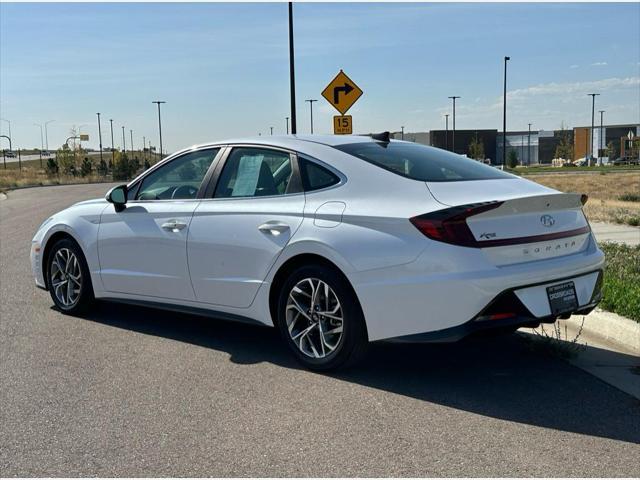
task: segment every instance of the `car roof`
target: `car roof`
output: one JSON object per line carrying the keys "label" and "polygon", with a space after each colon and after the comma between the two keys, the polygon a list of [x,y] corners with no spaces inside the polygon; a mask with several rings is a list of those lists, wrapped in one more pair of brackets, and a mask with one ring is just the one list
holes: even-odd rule
{"label": "car roof", "polygon": [[369,136],[361,135],[266,135],[262,136],[243,137],[197,145],[190,148],[232,144],[247,144],[266,145],[291,149],[302,149],[310,144],[317,144],[329,146],[334,146],[357,143],[368,143],[376,141]]}

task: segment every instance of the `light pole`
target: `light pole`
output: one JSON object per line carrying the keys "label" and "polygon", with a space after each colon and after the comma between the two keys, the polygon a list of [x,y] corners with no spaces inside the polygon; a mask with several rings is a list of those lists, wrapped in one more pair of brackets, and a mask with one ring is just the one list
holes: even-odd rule
{"label": "light pole", "polygon": [[603,118],[604,110],[599,111],[600,115],[600,119],[599,148],[598,156],[599,160],[599,165],[602,166],[602,160],[600,156],[600,151],[603,151],[604,141]]}
{"label": "light pole", "polygon": [[130,139],[131,141],[130,146],[131,154],[133,157],[134,152],[133,137],[133,132],[131,128],[130,130]]}
{"label": "light pole", "polygon": [[143,147],[142,154],[143,160],[146,160],[147,156],[146,155],[146,138],[147,137],[143,136]]}
{"label": "light pole", "polygon": [[531,145],[531,123],[529,123],[528,126],[528,156],[527,154],[528,159],[527,164],[530,165],[531,163],[531,155],[530,157],[531,151],[530,149]]}
{"label": "light pole", "polygon": [[[12,146],[12,141],[10,137],[5,135],[0,135],[0,138],[6,138],[9,142],[9,150],[10,152],[13,151]],[[2,151],[3,157],[3,161],[5,171],[6,169],[6,160],[5,149],[3,149]],[[21,171],[21,164],[20,162],[19,168]]]}
{"label": "light pole", "polygon": [[506,114],[507,92],[507,63],[511,58],[508,56],[504,56],[504,73],[503,96],[503,142],[502,163],[503,169],[506,162]]}
{"label": "light pole", "polygon": [[588,166],[591,166],[593,155],[593,136],[594,126],[595,104],[595,96],[599,96],[601,94],[592,93],[588,94],[587,95],[592,97],[592,106],[591,125],[590,144],[589,151],[590,153],[588,162]]}
{"label": "light pole", "polygon": [[306,99],[305,102],[309,102],[310,106],[310,133],[313,134],[313,102],[317,102],[317,99]]}
{"label": "light pole", "polygon": [[273,135],[273,128],[275,128],[271,126],[270,129],[270,135]]}
{"label": "light pole", "polygon": [[402,126],[401,127],[401,139],[404,140],[404,128],[406,127]]}
{"label": "light pole", "polygon": [[0,120],[7,122],[8,126],[8,129],[9,137],[12,137],[11,132],[11,122],[8,120],[3,118]]}
{"label": "light pole", "polygon": [[96,113],[97,117],[99,136],[99,144],[100,160],[101,164],[103,161],[102,140],[101,135],[101,126],[100,115],[102,115],[98,112]]}
{"label": "light pole", "polygon": [[449,114],[445,114],[445,123],[446,127],[445,134],[445,140],[446,150],[449,150],[448,135],[449,130],[448,128],[448,124]]}
{"label": "light pole", "polygon": [[124,155],[126,155],[126,148],[125,131],[125,126],[122,126],[122,136],[123,146],[123,150],[122,150]]}
{"label": "light pole", "polygon": [[161,120],[161,116],[160,105],[166,103],[165,101],[153,101],[152,103],[158,104],[157,105],[158,113],[159,135],[160,157],[160,159],[162,159],[163,149],[162,137]]}
{"label": "light pole", "polygon": [[114,144],[113,121],[113,118],[109,120],[110,124],[111,142],[112,164],[114,160],[115,151]]}
{"label": "light pole", "polygon": [[285,117],[286,121],[286,133],[288,136],[289,132],[289,117]]}
{"label": "light pole", "polygon": [[456,153],[455,152],[455,133],[456,125],[455,120],[456,116],[455,111],[456,99],[461,98],[460,96],[451,96],[447,98],[453,99],[452,100],[453,104],[452,129],[452,152]]}
{"label": "light pole", "polygon": [[48,124],[53,122],[56,120],[49,120],[44,123],[45,135],[45,141],[46,149],[47,153],[49,151],[48,140],[48,127],[47,129]]}
{"label": "light pole", "polygon": [[39,127],[40,129],[41,140],[40,159],[40,165],[41,169],[43,167],[42,160],[42,151],[44,147],[43,132],[43,128],[42,124],[40,124],[34,123],[34,125]]}
{"label": "light pole", "polygon": [[291,134],[297,134],[296,115],[295,92],[295,78],[294,55],[293,17],[293,3],[288,1],[288,16],[289,38],[289,57],[290,79],[291,117]]}

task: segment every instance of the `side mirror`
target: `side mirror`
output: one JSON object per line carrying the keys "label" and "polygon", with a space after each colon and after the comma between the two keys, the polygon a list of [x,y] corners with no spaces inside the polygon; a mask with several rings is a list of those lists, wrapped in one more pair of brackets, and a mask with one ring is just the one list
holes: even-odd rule
{"label": "side mirror", "polygon": [[108,191],[105,197],[106,200],[114,205],[117,212],[123,210],[127,200],[127,185],[120,185],[115,187],[114,187]]}

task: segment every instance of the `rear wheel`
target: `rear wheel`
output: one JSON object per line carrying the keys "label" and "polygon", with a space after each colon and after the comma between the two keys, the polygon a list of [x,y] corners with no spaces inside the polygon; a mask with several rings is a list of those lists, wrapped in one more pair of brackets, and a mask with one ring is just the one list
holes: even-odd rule
{"label": "rear wheel", "polygon": [[94,302],[93,290],[89,271],[83,254],[76,242],[65,237],[54,244],[48,256],[47,262],[47,283],[52,300],[59,309],[65,313],[76,314],[86,311]]}
{"label": "rear wheel", "polygon": [[279,298],[277,322],[278,327],[285,341],[300,363],[312,370],[326,371],[353,364],[363,356],[366,350],[367,338],[363,315],[356,297],[346,279],[333,270],[319,265],[302,266],[293,271],[282,287]]}

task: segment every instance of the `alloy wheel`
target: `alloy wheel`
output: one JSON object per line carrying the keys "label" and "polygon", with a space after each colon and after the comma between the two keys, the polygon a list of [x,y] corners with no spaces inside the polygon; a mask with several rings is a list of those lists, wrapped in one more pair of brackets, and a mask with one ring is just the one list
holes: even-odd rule
{"label": "alloy wheel", "polygon": [[57,300],[65,307],[71,307],[75,305],[80,297],[82,282],[82,275],[80,263],[75,253],[67,248],[60,248],[55,254],[51,264],[50,273],[50,284]]}
{"label": "alloy wheel", "polygon": [[287,299],[286,312],[286,323],[290,338],[300,351],[307,356],[314,358],[323,358],[335,351],[343,337],[343,311],[338,297],[327,283],[316,278],[305,278],[297,283],[291,290]]}

